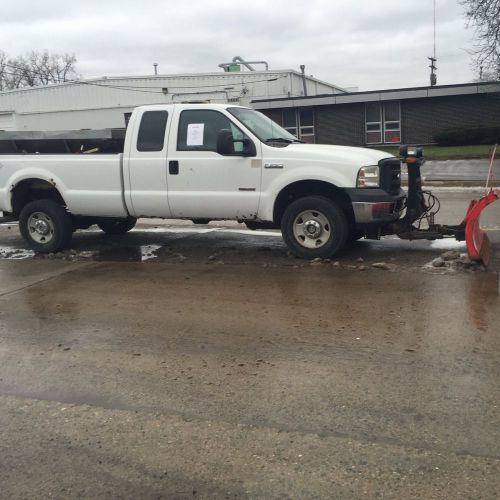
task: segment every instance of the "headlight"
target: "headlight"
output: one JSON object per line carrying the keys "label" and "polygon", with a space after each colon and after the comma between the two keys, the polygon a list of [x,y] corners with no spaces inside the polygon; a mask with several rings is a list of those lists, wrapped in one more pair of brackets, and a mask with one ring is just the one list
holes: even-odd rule
{"label": "headlight", "polygon": [[356,186],[359,188],[370,188],[379,187],[380,183],[379,172],[379,166],[367,166],[360,168],[358,173]]}

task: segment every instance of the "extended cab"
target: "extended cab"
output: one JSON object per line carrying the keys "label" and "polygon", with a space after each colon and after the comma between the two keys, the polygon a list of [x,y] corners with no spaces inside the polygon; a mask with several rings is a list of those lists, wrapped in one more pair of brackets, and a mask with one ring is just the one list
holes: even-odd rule
{"label": "extended cab", "polygon": [[400,160],[383,152],[361,148],[303,143],[264,115],[252,109],[237,106],[216,104],[175,104],[146,106],[135,108],[129,123],[122,152],[115,154],[24,154],[0,154],[0,211],[19,217],[20,231],[30,247],[39,252],[53,252],[69,246],[74,230],[96,224],[107,233],[118,234],[132,229],[138,217],[180,218],[202,223],[210,220],[233,219],[244,222],[250,227],[280,228],[286,243],[295,255],[306,258],[330,257],[343,248],[346,242],[364,236],[378,238],[400,216],[405,204],[405,193],[401,189]]}

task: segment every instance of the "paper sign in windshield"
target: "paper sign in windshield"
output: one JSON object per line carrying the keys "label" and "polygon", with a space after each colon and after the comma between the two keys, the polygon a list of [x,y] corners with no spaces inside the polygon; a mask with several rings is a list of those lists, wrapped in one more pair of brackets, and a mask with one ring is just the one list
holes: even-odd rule
{"label": "paper sign in windshield", "polygon": [[198,124],[194,123],[188,124],[187,135],[187,146],[203,146],[204,127],[203,123]]}

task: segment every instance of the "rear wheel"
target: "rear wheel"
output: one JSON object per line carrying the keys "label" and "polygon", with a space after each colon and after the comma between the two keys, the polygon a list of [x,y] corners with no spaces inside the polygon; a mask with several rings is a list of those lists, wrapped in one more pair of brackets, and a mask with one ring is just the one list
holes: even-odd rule
{"label": "rear wheel", "polygon": [[320,196],[311,196],[298,199],[289,205],[283,216],[281,228],[284,240],[293,254],[299,257],[308,259],[332,257],[344,247],[349,233],[348,223],[344,212],[330,199]]}
{"label": "rear wheel", "polygon": [[128,217],[126,218],[121,218],[113,219],[102,221],[97,224],[100,229],[107,234],[114,235],[118,235],[126,233],[135,227],[137,219],[133,217]]}
{"label": "rear wheel", "polygon": [[57,252],[69,246],[72,238],[73,228],[71,217],[64,207],[51,200],[36,200],[27,204],[22,210],[19,217],[19,226],[21,234],[30,247],[36,252],[41,253],[46,253]]}

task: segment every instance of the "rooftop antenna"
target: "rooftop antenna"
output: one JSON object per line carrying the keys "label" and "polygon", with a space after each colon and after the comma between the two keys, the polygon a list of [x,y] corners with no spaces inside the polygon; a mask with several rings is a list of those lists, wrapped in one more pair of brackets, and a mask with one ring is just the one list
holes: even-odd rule
{"label": "rooftop antenna", "polygon": [[437,68],[435,64],[437,60],[436,57],[436,0],[433,0],[433,56],[428,58],[431,62],[429,68],[431,69],[430,80],[430,85],[434,87],[437,83],[437,76],[435,72]]}
{"label": "rooftop antenna", "polygon": [[154,62],[156,63],[153,63],[154,69],[154,73],[156,77],[158,74],[158,63]]}
{"label": "rooftop antenna", "polygon": [[305,65],[300,65],[300,68],[302,76],[303,90],[303,95],[305,96],[309,95],[307,93],[307,86],[305,72]]}

